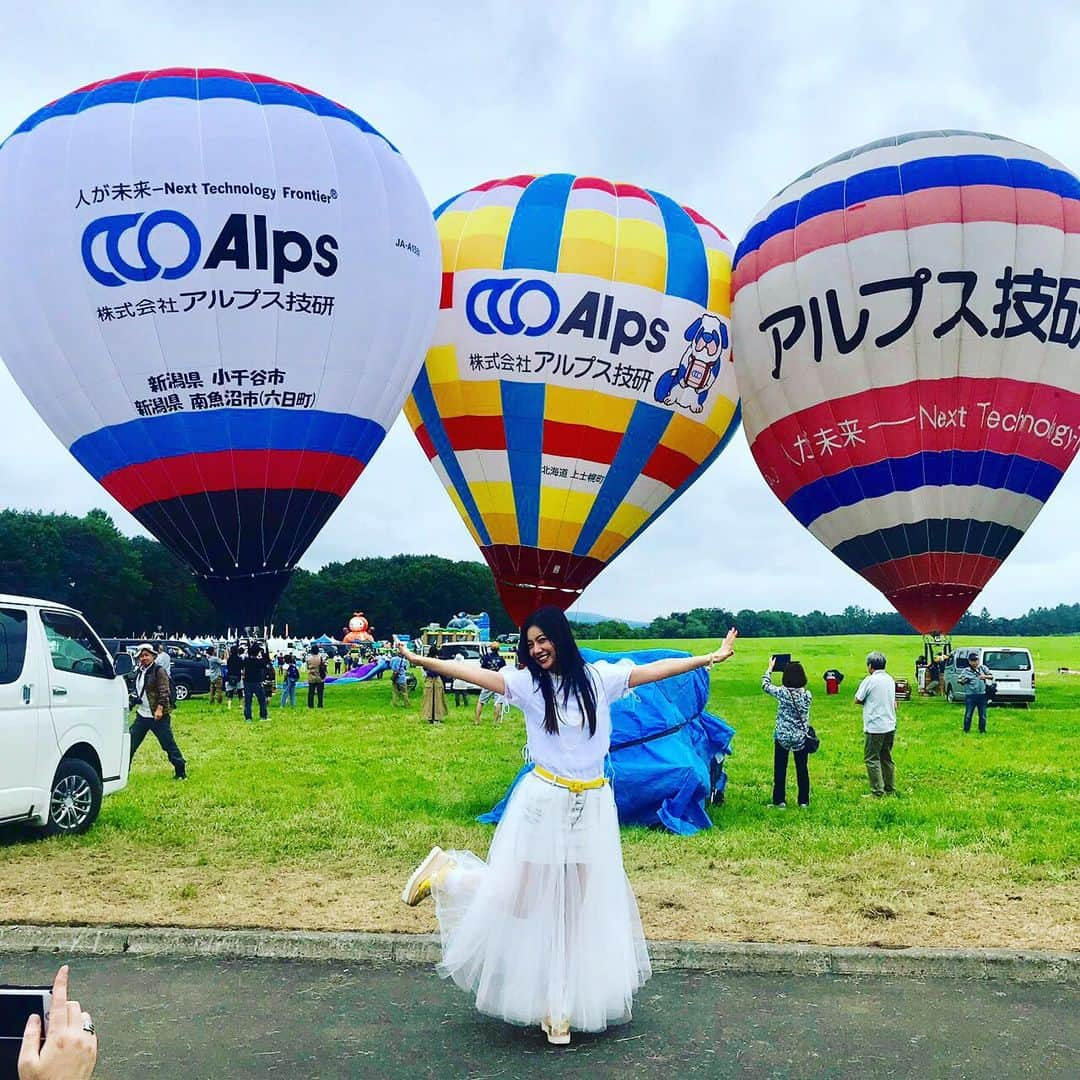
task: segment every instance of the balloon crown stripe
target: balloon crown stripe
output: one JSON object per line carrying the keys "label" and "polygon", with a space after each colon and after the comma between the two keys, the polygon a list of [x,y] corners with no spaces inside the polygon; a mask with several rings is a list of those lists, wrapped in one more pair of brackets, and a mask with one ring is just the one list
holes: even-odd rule
{"label": "balloon crown stripe", "polygon": [[[10,137],[28,132],[54,117],[75,114],[96,106],[121,103],[133,104],[164,97],[172,97],[204,101],[220,98],[246,100],[261,106],[280,105],[303,108],[320,116],[342,119],[364,132],[378,137],[393,151],[398,152],[397,147],[363,117],[329,98],[296,84],[257,74],[216,69],[173,68],[144,72],[134,72],[83,86],[57,99],[34,113],[15,129]],[[303,107],[297,100],[303,98]]]}

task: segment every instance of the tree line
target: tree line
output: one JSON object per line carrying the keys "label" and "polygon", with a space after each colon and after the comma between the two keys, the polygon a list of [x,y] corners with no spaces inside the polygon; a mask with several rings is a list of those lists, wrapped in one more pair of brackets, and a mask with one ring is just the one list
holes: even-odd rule
{"label": "tree line", "polygon": [[[857,606],[848,606],[839,614],[829,614],[816,610],[803,614],[772,610],[731,610],[720,608],[698,608],[655,618],[648,626],[632,627],[614,619],[586,625],[576,624],[575,631],[579,637],[603,639],[614,638],[634,639],[721,638],[731,626],[738,627],[740,638],[781,638],[839,635],[901,635],[918,633],[907,620],[894,611],[876,612]],[[1080,634],[1080,604],[1060,604],[1053,608],[1037,607],[1016,618],[994,617],[984,606],[979,613],[968,612],[961,619],[951,635],[1014,637]]]}
{"label": "tree line", "polygon": [[[0,510],[0,592],[57,600],[82,610],[103,636],[218,635],[228,629],[198,587],[189,569],[163,545],[145,537],[125,537],[105,511],[95,508],[84,516]],[[489,612],[495,634],[515,629],[498,598],[491,572],[480,562],[459,562],[432,556],[399,555],[388,558],[362,558],[328,564],[316,572],[296,570],[272,617],[276,633],[310,638],[325,633],[340,637],[354,609],[364,611],[376,634],[411,633],[432,621],[444,622],[455,612]]]}
{"label": "tree line", "polygon": [[[124,536],[106,512],[96,508],[84,516],[0,510],[0,592],[65,602],[83,611],[104,636],[147,636],[156,632],[194,636],[221,633],[226,629],[182,562],[154,539]],[[306,637],[327,633],[339,637],[353,610],[363,610],[377,636],[414,632],[431,621],[445,622],[456,611],[489,612],[494,634],[510,632],[516,628],[499,600],[491,573],[483,562],[449,560],[430,555],[401,555],[385,558],[360,558],[328,564],[317,571],[296,570],[273,615],[276,632]],[[576,627],[579,637],[628,639],[719,638],[734,624],[744,638],[776,638],[863,634],[876,635],[910,634],[916,632],[900,614],[849,606],[838,614],[698,608],[655,618],[647,626],[633,627],[614,619]],[[1053,608],[1037,607],[1016,618],[996,618],[986,609],[963,616],[954,635],[1037,636],[1080,633],[1080,604],[1061,604]]]}

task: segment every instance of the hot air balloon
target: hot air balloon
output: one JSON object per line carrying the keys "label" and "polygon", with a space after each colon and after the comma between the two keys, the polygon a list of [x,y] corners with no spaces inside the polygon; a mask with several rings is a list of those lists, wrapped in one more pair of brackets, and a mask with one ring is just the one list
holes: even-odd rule
{"label": "hot air balloon", "polygon": [[569,606],[596,575],[703,473],[738,425],[737,394],[729,357],[729,293],[731,246],[721,232],[695,212],[654,191],[594,178],[554,174],[490,180],[448,201],[435,212],[444,261],[441,306],[431,349],[405,409],[417,437],[494,574],[501,598],[516,622],[542,603]]}
{"label": "hot air balloon", "polygon": [[923,634],[950,630],[1016,545],[1059,481],[1080,444],[1080,182],[1062,165],[1037,149],[997,136],[958,131],[905,134],[854,149],[804,174],[767,204],[738,247],[733,278],[735,362],[748,442],[762,474],[789,511],[844,562],[872,584]]}
{"label": "hot air balloon", "polygon": [[169,69],[128,74],[78,89],[31,115],[0,147],[0,354],[31,402],[76,459],[156,537],[191,566],[200,585],[231,626],[265,624],[293,568],[379,446],[416,376],[434,322],[438,293],[438,248],[429,208],[411,169],[394,146],[359,115],[314,92],[264,76],[212,69]]}

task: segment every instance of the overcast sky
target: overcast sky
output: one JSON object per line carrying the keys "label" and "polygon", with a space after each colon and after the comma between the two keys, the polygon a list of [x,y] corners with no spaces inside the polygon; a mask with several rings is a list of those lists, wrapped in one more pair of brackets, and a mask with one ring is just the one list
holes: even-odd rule
{"label": "overcast sky", "polygon": [[[657,189],[703,212],[735,241],[774,192],[820,161],[870,140],[911,130],[957,128],[998,133],[1042,148],[1074,170],[1080,167],[1080,3],[1056,0],[1030,6],[1013,2],[868,2],[604,3],[332,2],[121,2],[69,3],[10,0],[4,7],[0,127],[6,134],[38,107],[80,85],[131,70],[171,66],[231,67],[298,82],[352,107],[387,135],[405,154],[433,205],[490,177],[553,171],[596,174]],[[802,529],[767,489],[740,433],[709,472],[587,589],[579,608],[641,620],[695,606],[839,610],[851,602],[884,611],[887,601]],[[403,418],[301,564],[314,570],[331,560],[406,552],[479,559],[479,554]],[[0,455],[0,505],[77,513],[103,505],[129,534],[140,526],[67,454],[0,367],[0,416],[7,453]],[[1080,597],[1080,475],[1073,469],[981,599],[994,614],[1007,615]]]}

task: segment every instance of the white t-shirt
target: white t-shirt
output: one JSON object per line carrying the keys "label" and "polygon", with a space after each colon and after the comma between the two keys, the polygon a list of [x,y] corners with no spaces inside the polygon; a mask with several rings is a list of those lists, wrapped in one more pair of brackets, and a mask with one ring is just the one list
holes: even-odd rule
{"label": "white t-shirt", "polygon": [[501,671],[506,685],[506,700],[523,711],[525,715],[529,751],[533,761],[556,774],[573,779],[591,779],[603,775],[604,761],[609,749],[611,732],[610,704],[629,693],[628,680],[634,664],[628,661],[586,663],[596,694],[596,732],[590,738],[588,724],[573,693],[567,703],[563,702],[561,680],[557,675],[552,677],[560,725],[559,735],[553,735],[544,730],[545,705],[542,693],[529,670],[506,667]]}
{"label": "white t-shirt", "polygon": [[135,693],[138,699],[137,710],[136,708],[137,715],[143,718],[152,718],[154,714],[149,704],[145,689],[145,681],[149,670],[140,666],[137,670],[135,681]]}
{"label": "white t-shirt", "polygon": [[865,733],[882,733],[895,730],[897,725],[895,701],[895,681],[885,670],[877,670],[863,679],[855,695],[855,700],[863,705],[863,725]]}

